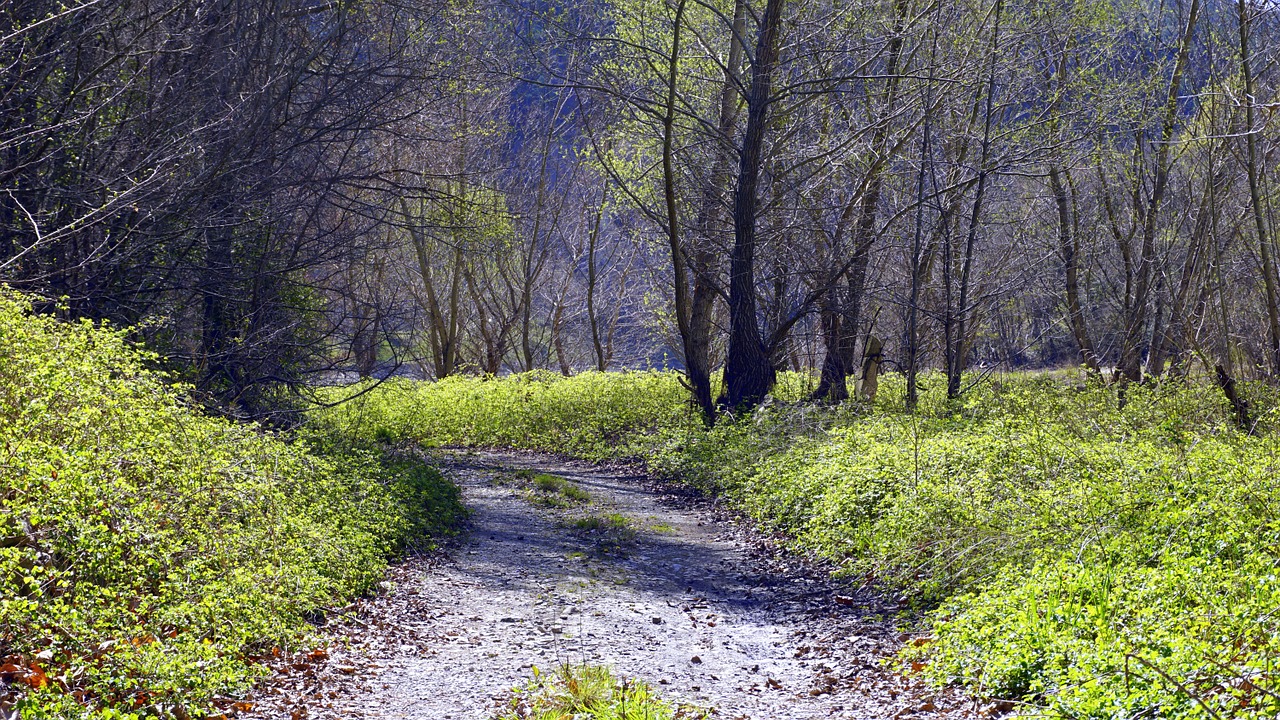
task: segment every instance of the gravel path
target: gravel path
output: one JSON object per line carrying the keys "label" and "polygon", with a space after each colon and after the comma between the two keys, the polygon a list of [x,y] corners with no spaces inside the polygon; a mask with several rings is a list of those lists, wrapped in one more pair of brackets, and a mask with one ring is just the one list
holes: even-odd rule
{"label": "gravel path", "polygon": [[[545,670],[566,662],[610,665],[622,676],[645,678],[666,698],[711,709],[714,717],[756,719],[970,717],[994,712],[952,693],[936,693],[885,668],[884,660],[912,638],[893,628],[894,607],[871,595],[849,595],[738,522],[697,499],[668,494],[641,476],[526,453],[454,453],[443,458],[473,512],[466,535],[441,557],[411,560],[394,568],[381,595],[348,608],[330,649],[276,661],[276,677],[259,689],[251,716],[293,718],[402,718],[487,720],[508,702],[510,689],[527,683],[534,665]],[[522,468],[559,475],[591,494],[589,504],[561,509],[541,507],[511,471]],[[615,514],[625,516],[629,532],[586,532],[572,524],[577,518]]]}

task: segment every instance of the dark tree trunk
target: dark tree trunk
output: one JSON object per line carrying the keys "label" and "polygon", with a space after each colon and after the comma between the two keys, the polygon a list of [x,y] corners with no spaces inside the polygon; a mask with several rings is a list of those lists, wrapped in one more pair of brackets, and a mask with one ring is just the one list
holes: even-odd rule
{"label": "dark tree trunk", "polygon": [[825,353],[819,384],[811,397],[816,400],[825,398],[828,402],[837,403],[849,398],[846,378],[848,374],[840,347],[842,314],[840,310],[837,294],[838,289],[835,283],[831,283],[820,301],[821,327]]}
{"label": "dark tree trunk", "polygon": [[760,25],[750,87],[747,98],[748,117],[740,155],[738,184],[734,199],[735,242],[731,256],[729,305],[731,328],[725,371],[726,388],[723,403],[731,409],[747,410],[760,403],[776,383],[776,374],[761,336],[756,310],[755,261],[758,199],[758,185],[773,76],[778,57],[778,39],[784,0],[768,0]]}
{"label": "dark tree trunk", "polygon": [[1253,435],[1254,424],[1248,402],[1239,395],[1236,381],[1221,363],[1215,367],[1215,379],[1231,406],[1236,417],[1237,427]]}
{"label": "dark tree trunk", "polygon": [[746,0],[736,0],[729,54],[722,86],[717,130],[719,143],[710,176],[710,183],[703,188],[698,220],[699,235],[691,252],[690,262],[693,284],[689,322],[689,336],[686,346],[686,374],[695,402],[708,426],[714,422],[716,409],[711,390],[712,365],[710,352],[715,299],[721,291],[716,280],[716,258],[711,249],[715,228],[723,218],[723,194],[730,181],[731,145],[738,115],[739,81],[744,52],[742,39],[746,26]]}
{"label": "dark tree trunk", "polygon": [[948,354],[947,377],[947,397],[953,399],[960,396],[962,373],[966,364],[969,345],[971,310],[970,305],[971,279],[975,245],[989,172],[991,130],[994,108],[995,77],[1000,46],[1000,26],[1004,0],[996,0],[990,56],[990,71],[986,89],[983,138],[981,147],[977,185],[967,231],[961,273],[956,320],[948,338],[954,345]]}
{"label": "dark tree trunk", "polygon": [[1268,342],[1270,371],[1273,375],[1280,374],[1280,290],[1277,286],[1276,268],[1272,252],[1272,241],[1267,228],[1266,213],[1263,203],[1257,144],[1257,134],[1262,131],[1255,125],[1254,101],[1254,77],[1250,54],[1250,34],[1251,22],[1248,15],[1251,3],[1241,0],[1237,0],[1238,24],[1241,69],[1245,88],[1244,100],[1246,124],[1246,162],[1250,195],[1250,202],[1262,265],[1268,324]]}

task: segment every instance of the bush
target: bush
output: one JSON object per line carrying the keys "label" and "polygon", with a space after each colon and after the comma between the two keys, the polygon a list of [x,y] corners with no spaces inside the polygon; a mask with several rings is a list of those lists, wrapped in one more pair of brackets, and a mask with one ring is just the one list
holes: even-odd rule
{"label": "bush", "polygon": [[459,511],[456,492],[438,473],[412,461],[345,446],[341,453],[202,414],[149,367],[155,358],[129,344],[124,332],[36,315],[19,295],[3,290],[0,299],[0,527],[0,671],[12,685],[0,702],[15,703],[23,718],[215,714],[215,698],[238,694],[264,671],[253,656],[306,640],[308,618],[369,589],[380,579],[388,555],[411,543],[420,544]]}

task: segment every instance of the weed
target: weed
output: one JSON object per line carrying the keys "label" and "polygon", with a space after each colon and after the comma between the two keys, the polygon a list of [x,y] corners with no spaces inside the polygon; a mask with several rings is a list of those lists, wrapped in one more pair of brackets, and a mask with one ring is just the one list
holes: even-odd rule
{"label": "weed", "polygon": [[616,550],[635,541],[636,533],[626,516],[616,513],[606,515],[591,515],[575,519],[570,525],[576,532],[592,540],[601,550]]}
{"label": "weed", "polygon": [[544,473],[532,475],[531,482],[532,491],[529,498],[537,504],[552,507],[569,507],[589,503],[592,498],[589,493],[571,481],[562,477]]}
{"label": "weed", "polygon": [[543,674],[535,667],[533,671],[534,678],[526,687],[516,690],[507,710],[497,716],[495,720],[650,720],[693,720],[709,717],[703,709],[673,705],[659,698],[647,683],[634,679],[617,679],[608,668],[588,665],[562,665],[551,673]]}

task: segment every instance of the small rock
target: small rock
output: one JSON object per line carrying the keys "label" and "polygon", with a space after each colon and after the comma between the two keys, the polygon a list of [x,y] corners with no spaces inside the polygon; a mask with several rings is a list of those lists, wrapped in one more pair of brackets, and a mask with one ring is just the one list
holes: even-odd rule
{"label": "small rock", "polygon": [[653,624],[658,625],[663,624],[663,621],[661,617],[652,617],[651,621],[652,621]]}
{"label": "small rock", "polygon": [[702,660],[699,656],[695,655],[690,660],[691,663],[696,664],[701,664]]}

